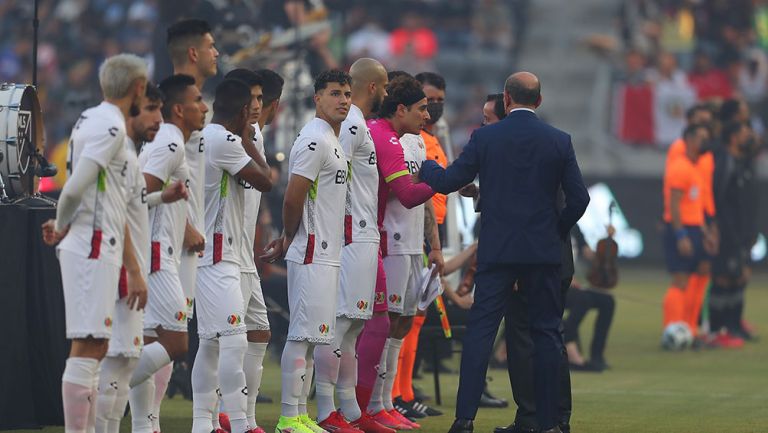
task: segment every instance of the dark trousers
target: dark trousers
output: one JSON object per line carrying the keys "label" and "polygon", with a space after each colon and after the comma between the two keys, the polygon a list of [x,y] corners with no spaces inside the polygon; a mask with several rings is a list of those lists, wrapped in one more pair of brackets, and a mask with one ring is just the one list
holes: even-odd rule
{"label": "dark trousers", "polygon": [[608,294],[589,290],[571,289],[566,296],[566,307],[569,312],[567,317],[564,321],[564,335],[566,343],[573,342],[579,343],[578,327],[590,309],[597,309],[597,318],[595,322],[590,352],[590,361],[604,361],[604,352],[615,309],[614,297]]}
{"label": "dark trousers", "polygon": [[[549,429],[558,424],[559,388],[564,350],[561,329],[564,302],[561,287],[560,265],[521,265],[479,264],[476,276],[475,300],[470,313],[463,347],[456,414],[457,418],[474,419],[484,387],[488,364],[495,337],[502,319],[509,312],[513,297],[524,295],[527,301],[527,324],[533,348],[532,367],[527,372],[533,371],[533,384],[537,422],[542,429]],[[519,344],[507,334],[507,346]],[[520,292],[514,292],[512,288],[517,281]]]}
{"label": "dark trousers", "polygon": [[[535,389],[532,372],[534,344],[532,339],[528,322],[528,298],[524,292],[517,292],[511,297],[505,318],[505,333],[507,353],[508,372],[513,395],[517,408],[514,422],[524,428],[537,429]],[[561,425],[569,425],[572,409],[571,386],[567,355],[563,349],[560,354],[557,422]],[[561,279],[560,288],[563,298],[570,285],[571,278]]]}

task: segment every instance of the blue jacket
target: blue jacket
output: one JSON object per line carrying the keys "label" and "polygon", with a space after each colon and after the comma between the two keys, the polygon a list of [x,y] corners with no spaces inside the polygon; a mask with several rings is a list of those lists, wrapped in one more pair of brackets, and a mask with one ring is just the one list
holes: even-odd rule
{"label": "blue jacket", "polygon": [[[543,122],[531,111],[519,110],[511,113],[503,120],[475,130],[460,156],[445,170],[432,160],[425,161],[420,170],[419,177],[437,192],[445,194],[455,191],[473,181],[478,173],[482,197],[480,202],[481,222],[478,255],[478,263],[551,264],[561,264],[562,244],[570,230],[583,214],[589,202],[589,196],[581,175],[569,135]],[[558,191],[561,186],[565,197],[565,207],[558,206]]]}

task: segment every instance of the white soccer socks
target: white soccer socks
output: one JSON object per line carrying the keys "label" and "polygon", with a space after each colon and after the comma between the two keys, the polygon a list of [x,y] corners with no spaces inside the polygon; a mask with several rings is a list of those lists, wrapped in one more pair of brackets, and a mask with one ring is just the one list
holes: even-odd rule
{"label": "white soccer socks", "polygon": [[254,342],[248,342],[248,348],[245,357],[243,368],[245,376],[246,384],[248,390],[246,416],[248,423],[251,428],[256,428],[257,426],[255,415],[255,407],[261,382],[263,371],[263,363],[266,353],[268,343]]}
{"label": "white soccer socks", "polygon": [[246,416],[247,394],[248,394],[243,367],[244,358],[248,344],[246,334],[219,336],[219,379],[223,408],[229,415],[232,433],[243,433],[249,430]]}
{"label": "white soccer socks", "polygon": [[355,388],[357,384],[357,366],[356,341],[358,336],[362,330],[365,322],[361,320],[353,320],[350,328],[343,337],[341,347],[341,355],[339,367],[338,380],[336,385],[336,389],[340,402],[340,408],[342,413],[348,420],[353,421],[358,420],[362,414],[357,401]]}
{"label": "white soccer socks", "polygon": [[98,396],[96,400],[96,422],[95,427],[96,433],[118,433],[121,420],[128,400],[129,380],[132,372],[138,362],[138,358],[121,357],[107,357],[102,361],[99,376]]}
{"label": "white soccer socks", "polygon": [[90,412],[95,410],[95,404],[92,410],[92,403],[96,396],[93,390],[94,381],[98,379],[98,371],[99,363],[96,359],[88,358],[72,357],[67,359],[65,368],[62,378],[62,392],[65,421],[65,433],[85,433],[88,427]]}
{"label": "white soccer socks", "polygon": [[200,339],[199,345],[192,371],[193,409],[193,418],[192,433],[210,433],[213,429],[213,416],[217,408],[219,398],[217,393],[218,385],[219,341],[215,340]]}
{"label": "white soccer socks", "polygon": [[130,380],[130,387],[129,398],[131,407],[132,421],[132,429],[133,433],[153,433],[153,428],[152,424],[154,403],[155,397],[155,382],[152,376],[163,367],[171,362],[171,360],[165,348],[158,342],[154,342],[143,347],[141,356]]}
{"label": "white soccer socks", "polygon": [[399,355],[402,344],[402,339],[398,339],[390,338],[387,353],[386,367],[387,371],[386,377],[384,381],[384,385],[382,389],[382,401],[384,408],[388,411],[394,409],[392,398],[392,393],[397,374],[398,362]]}
{"label": "white soccer socks", "polygon": [[172,362],[162,367],[154,374],[155,386],[154,403],[152,409],[153,419],[152,417],[153,432],[161,432],[160,423],[160,415],[161,405],[168,387],[171,376],[173,372],[174,363]]}
{"label": "white soccer socks", "polygon": [[388,338],[384,345],[379,363],[376,367],[377,375],[367,410],[371,414],[375,414],[385,409],[384,408],[382,397],[383,393],[384,383],[388,374],[387,367],[388,351],[391,338]]}
{"label": "white soccer socks", "polygon": [[301,396],[307,368],[306,362],[307,354],[310,349],[309,343],[305,341],[287,341],[284,348],[281,359],[282,390],[281,395],[281,415],[287,417],[295,417],[299,415],[299,397]]}

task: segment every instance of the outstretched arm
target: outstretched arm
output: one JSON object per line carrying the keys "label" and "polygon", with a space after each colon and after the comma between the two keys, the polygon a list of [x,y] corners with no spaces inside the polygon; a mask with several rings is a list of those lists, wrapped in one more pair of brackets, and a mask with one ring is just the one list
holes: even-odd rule
{"label": "outstretched arm", "polygon": [[419,178],[439,193],[446,194],[456,191],[473,181],[479,170],[479,159],[478,144],[474,132],[468,143],[460,155],[454,162],[444,169],[434,160],[426,160],[419,171]]}

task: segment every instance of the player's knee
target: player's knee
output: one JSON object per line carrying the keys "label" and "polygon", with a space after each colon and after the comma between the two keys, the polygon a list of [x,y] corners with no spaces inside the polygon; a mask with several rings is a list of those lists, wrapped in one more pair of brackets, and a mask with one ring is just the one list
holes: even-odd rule
{"label": "player's knee", "polygon": [[248,342],[261,343],[269,343],[271,336],[271,330],[253,330],[247,332],[247,338]]}
{"label": "player's knee", "polygon": [[184,338],[178,338],[180,339],[175,339],[167,346],[165,346],[169,356],[173,361],[180,361],[184,359],[188,351],[188,339]]}

